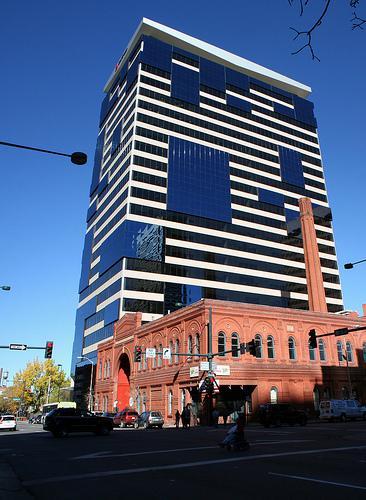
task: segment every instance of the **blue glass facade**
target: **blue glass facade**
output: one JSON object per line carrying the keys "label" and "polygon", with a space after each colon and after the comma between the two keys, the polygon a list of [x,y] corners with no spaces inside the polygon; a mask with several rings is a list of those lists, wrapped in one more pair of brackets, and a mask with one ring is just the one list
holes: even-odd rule
{"label": "blue glass facade", "polygon": [[227,153],[174,137],[171,137],[169,142],[168,173],[168,188],[167,209],[174,211],[227,222],[231,222],[231,207],[230,184],[229,158]]}
{"label": "blue glass facade", "polygon": [[[87,213],[88,232],[85,238],[79,293],[82,305],[77,311],[73,361],[86,349],[87,356],[95,357],[95,344],[113,334],[113,325],[123,311],[137,311],[150,314],[163,314],[203,298],[213,298],[304,309],[308,308],[306,284],[285,281],[289,263],[292,259],[291,275],[302,279],[304,270],[296,265],[303,257],[299,251],[301,234],[297,208],[299,196],[307,196],[314,200],[314,217],[320,226],[330,227],[331,213],[328,207],[323,178],[312,103],[275,85],[247,75],[233,64],[217,64],[217,56],[202,57],[203,51],[186,50],[153,37],[149,31],[142,34],[122,60],[103,100],[90,194],[92,202]],[[324,244],[333,237],[328,231],[317,231],[323,242],[319,247],[323,255],[322,266],[337,269],[333,246]],[[255,278],[247,269],[278,273],[278,278]],[[253,257],[226,255],[226,249],[249,253]],[[327,297],[338,300],[340,292],[334,288],[326,291]],[[283,265],[266,261],[266,255],[285,260]],[[256,293],[256,286],[273,290],[273,295]],[[100,329],[89,334],[88,327],[100,323]],[[334,283],[335,273],[324,273],[325,278]],[[329,307],[333,312],[341,308],[334,302]],[[292,291],[304,298],[291,298]],[[237,271],[227,272],[231,265]],[[114,300],[103,308],[103,302]],[[200,246],[191,249],[190,243]]]}

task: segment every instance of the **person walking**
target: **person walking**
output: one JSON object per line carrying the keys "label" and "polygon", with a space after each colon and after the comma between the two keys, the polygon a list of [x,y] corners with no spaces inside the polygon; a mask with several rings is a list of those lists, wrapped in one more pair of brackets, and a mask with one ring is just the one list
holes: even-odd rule
{"label": "person walking", "polygon": [[[175,415],[175,425],[178,430],[179,426],[181,416],[178,409],[177,408]],[[183,424],[183,419],[182,422]]]}

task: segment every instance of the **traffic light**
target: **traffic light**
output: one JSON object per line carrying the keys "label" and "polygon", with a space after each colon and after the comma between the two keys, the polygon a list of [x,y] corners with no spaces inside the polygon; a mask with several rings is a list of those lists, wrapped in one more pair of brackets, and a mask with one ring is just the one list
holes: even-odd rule
{"label": "traffic light", "polygon": [[257,355],[256,343],[255,339],[252,339],[251,341],[247,343],[246,349],[250,354],[251,355],[256,357]]}
{"label": "traffic light", "polygon": [[311,329],[309,332],[309,347],[313,349],[317,348],[316,330],[315,329]]}
{"label": "traffic light", "polygon": [[246,344],[244,343],[240,343],[240,354],[245,354],[246,350]]}
{"label": "traffic light", "polygon": [[141,346],[135,346],[134,351],[134,361],[137,362],[141,362],[142,356],[142,350]]}
{"label": "traffic light", "polygon": [[205,376],[204,383],[205,389],[207,393],[212,394],[214,390],[214,386],[215,378],[212,376],[207,376],[206,378]]}
{"label": "traffic light", "polygon": [[52,357],[53,345],[53,341],[48,341],[46,342],[45,351],[45,356],[43,356],[47,359],[51,359]]}

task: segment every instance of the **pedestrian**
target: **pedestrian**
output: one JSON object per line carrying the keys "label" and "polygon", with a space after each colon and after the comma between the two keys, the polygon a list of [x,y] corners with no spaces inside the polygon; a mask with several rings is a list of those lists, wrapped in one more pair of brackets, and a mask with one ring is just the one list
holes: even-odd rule
{"label": "pedestrian", "polygon": [[218,425],[219,415],[219,411],[215,408],[212,413],[212,419],[214,427],[216,427],[217,429]]}
{"label": "pedestrian", "polygon": [[183,409],[181,417],[182,419],[183,428],[188,429],[190,428],[190,410],[188,406],[187,404]]}
{"label": "pedestrian", "polygon": [[[175,415],[175,425],[178,430],[179,426],[181,416],[178,409],[177,408]],[[182,422],[183,424],[183,421]]]}

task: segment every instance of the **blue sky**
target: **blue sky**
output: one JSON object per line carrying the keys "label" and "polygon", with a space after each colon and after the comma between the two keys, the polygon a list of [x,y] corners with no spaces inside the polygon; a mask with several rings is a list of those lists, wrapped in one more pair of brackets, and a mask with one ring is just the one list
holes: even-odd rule
{"label": "blue sky", "polygon": [[[366,32],[352,31],[349,20],[352,16],[346,0],[333,5],[325,22],[314,36],[314,45],[321,62],[313,62],[306,51],[297,56],[290,55],[298,46],[293,41],[289,26],[302,27],[310,25],[316,13],[315,8],[303,19],[298,18],[298,9],[289,7],[287,0],[232,0],[227,2],[208,0],[178,2],[146,0],[135,2],[85,0],[54,2],[39,0],[35,2],[21,0],[17,2],[3,2],[0,23],[1,63],[0,96],[1,105],[0,140],[69,152],[82,149],[90,156],[87,166],[75,167],[65,158],[0,147],[1,181],[1,205],[0,284],[11,284],[11,292],[0,292],[0,344],[19,342],[43,346],[47,340],[55,340],[54,357],[69,372],[88,195],[103,87],[143,15],[275,70],[312,87],[329,197],[333,211],[336,245],[340,265],[345,307],[361,312],[361,304],[366,301],[365,287],[366,263],[346,272],[343,263],[366,258],[366,239],[364,227],[365,181],[364,155],[365,79],[364,51],[366,43]],[[19,352],[0,349],[0,367],[10,370],[10,378],[35,356],[35,351]]]}

